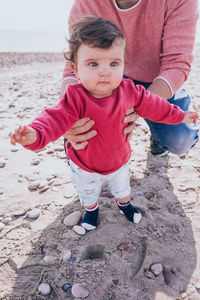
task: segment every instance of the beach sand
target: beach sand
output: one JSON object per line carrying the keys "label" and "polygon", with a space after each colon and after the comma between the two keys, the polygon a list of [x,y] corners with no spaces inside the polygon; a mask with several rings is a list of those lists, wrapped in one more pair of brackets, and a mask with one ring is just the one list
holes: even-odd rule
{"label": "beach sand", "polygon": [[[88,300],[149,300],[180,299],[195,300],[200,299],[200,206],[200,151],[199,144],[183,157],[170,154],[164,157],[153,157],[149,150],[149,130],[143,119],[139,119],[131,142],[133,151],[130,163],[132,189],[131,194],[132,202],[143,212],[143,217],[139,224],[131,224],[120,214],[106,184],[99,199],[100,215],[98,229],[80,237],[71,227],[63,223],[66,216],[75,211],[83,212],[69,174],[69,168],[63,149],[63,138],[51,144],[41,151],[35,152],[28,151],[19,146],[14,147],[9,144],[9,133],[19,124],[27,124],[44,108],[57,104],[64,60],[61,54],[29,53],[0,53],[0,143],[1,147],[0,154],[0,234],[0,299],[69,299],[82,299],[72,295],[72,288],[65,292],[61,289],[64,284],[71,286],[79,282],[85,290]],[[200,91],[198,83],[200,71],[200,45],[195,48],[195,58],[189,80],[185,85],[192,98],[193,107],[199,112],[200,106]],[[51,293],[44,297],[38,290],[40,283],[48,283],[51,288]],[[39,215],[36,219],[27,218],[26,213],[36,207]],[[153,274],[151,266],[158,263],[161,268],[158,275]]]}

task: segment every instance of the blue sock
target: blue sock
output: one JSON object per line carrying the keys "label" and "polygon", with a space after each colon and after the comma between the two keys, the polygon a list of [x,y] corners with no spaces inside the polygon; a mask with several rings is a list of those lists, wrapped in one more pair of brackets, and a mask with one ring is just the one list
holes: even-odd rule
{"label": "blue sock", "polygon": [[125,215],[128,220],[134,223],[139,223],[140,219],[141,221],[142,216],[139,210],[134,207],[130,202],[131,201],[129,201],[125,203],[121,203],[118,201],[116,201],[118,206],[121,213]]}
{"label": "blue sock", "polygon": [[96,207],[91,210],[87,209],[85,209],[85,210],[84,216],[82,222],[82,227],[83,227],[87,230],[92,230],[96,229],[98,220],[98,214],[99,210],[98,205],[97,203]]}

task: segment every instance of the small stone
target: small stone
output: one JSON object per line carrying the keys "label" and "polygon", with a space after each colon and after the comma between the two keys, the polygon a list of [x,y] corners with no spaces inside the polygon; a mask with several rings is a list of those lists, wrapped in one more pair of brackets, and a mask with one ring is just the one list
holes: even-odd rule
{"label": "small stone", "polygon": [[55,151],[52,149],[50,149],[45,152],[48,154],[53,154]]}
{"label": "small stone", "polygon": [[150,271],[145,271],[144,274],[146,277],[153,279],[155,278],[155,275]]}
{"label": "small stone", "polygon": [[64,196],[65,198],[69,198],[73,197],[76,193],[76,191],[74,185],[71,183],[69,183],[65,185],[64,192]]}
{"label": "small stone", "polygon": [[57,192],[61,189],[57,186],[52,186],[51,189],[52,191]]}
{"label": "small stone", "polygon": [[164,282],[168,285],[170,284],[172,277],[172,275],[171,270],[170,270],[166,268],[167,269],[163,269]]}
{"label": "small stone", "polygon": [[73,228],[73,229],[77,234],[82,236],[86,234],[86,232],[85,228],[84,228],[81,226],[75,225]]}
{"label": "small stone", "polygon": [[137,196],[143,196],[143,192],[139,192],[139,191],[134,194]]}
{"label": "small stone", "polygon": [[186,201],[186,205],[192,205],[196,203],[197,201],[197,200],[193,198],[194,199],[187,199]]}
{"label": "small stone", "polygon": [[1,158],[0,159],[0,168],[2,168],[6,166],[6,162],[5,159]]}
{"label": "small stone", "polygon": [[76,211],[70,214],[71,215],[66,216],[63,223],[65,223],[63,224],[67,226],[71,226],[71,227],[78,224],[82,215],[83,214],[79,211]]}
{"label": "small stone", "polygon": [[16,152],[20,150],[16,148],[11,148],[11,152]]}
{"label": "small stone", "polygon": [[44,188],[39,189],[39,192],[40,194],[45,192],[51,187],[47,186],[42,187]]}
{"label": "small stone", "polygon": [[153,275],[159,275],[163,270],[163,268],[161,264],[159,263],[151,265],[150,270],[151,271],[155,274]]}
{"label": "small stone", "polygon": [[33,181],[28,187],[28,188],[30,191],[34,191],[38,189],[40,184],[40,182],[38,181]]}
{"label": "small stone", "polygon": [[26,211],[22,210],[17,210],[19,211],[16,211],[12,214],[15,214],[13,215],[17,217],[25,215]]}
{"label": "small stone", "polygon": [[72,286],[69,284],[65,284],[62,286],[62,290],[65,292],[67,292]]}
{"label": "small stone", "polygon": [[38,165],[40,163],[40,159],[36,159],[32,161],[31,164],[32,165]]}
{"label": "small stone", "polygon": [[102,193],[101,191],[100,197],[114,198],[112,197],[114,197],[111,192],[107,191],[103,191]]}
{"label": "small stone", "polygon": [[55,257],[50,255],[46,255],[46,257],[45,255],[43,259],[46,263],[50,264],[54,263],[56,259]]}
{"label": "small stone", "polygon": [[118,249],[122,251],[126,251],[130,253],[136,250],[137,249],[133,244],[129,243],[121,243],[118,247]]}
{"label": "small stone", "polygon": [[74,263],[77,259],[76,255],[75,257],[74,255],[70,260]]}
{"label": "small stone", "polygon": [[72,295],[75,297],[80,298],[84,298],[88,297],[89,293],[89,291],[83,288],[80,283],[75,283],[72,287]]}
{"label": "small stone", "polygon": [[187,297],[188,296],[187,293],[181,293],[181,299],[183,299]]}
{"label": "small stone", "polygon": [[0,222],[0,231],[2,231],[4,229],[5,225],[4,223]]}
{"label": "small stone", "polygon": [[195,286],[196,289],[199,293],[200,291],[200,283],[197,283]]}
{"label": "small stone", "polygon": [[71,258],[71,254],[72,256],[71,250],[64,250],[61,254],[61,260],[64,262],[66,262]]}
{"label": "small stone", "polygon": [[114,280],[116,279],[113,279],[113,283],[116,285],[118,285],[119,281],[118,279]]}
{"label": "small stone", "polygon": [[38,290],[41,294],[45,296],[50,294],[51,292],[51,288],[49,284],[47,283],[43,283],[39,285]]}
{"label": "small stone", "polygon": [[4,224],[6,224],[12,221],[12,217],[6,217],[3,221]]}
{"label": "small stone", "polygon": [[40,214],[40,210],[36,208],[35,208],[31,210],[26,213],[26,217],[32,219],[37,219],[38,218]]}

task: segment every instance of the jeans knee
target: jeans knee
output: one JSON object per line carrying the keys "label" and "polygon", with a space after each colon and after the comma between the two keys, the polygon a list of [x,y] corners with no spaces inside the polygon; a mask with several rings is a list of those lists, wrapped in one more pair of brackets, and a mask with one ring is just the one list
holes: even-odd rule
{"label": "jeans knee", "polygon": [[192,148],[195,146],[199,139],[198,134],[198,129],[188,129],[188,130],[183,133],[185,134],[180,134],[176,136],[176,139],[170,141],[169,145],[168,146],[168,151],[175,154],[180,155],[186,153]]}

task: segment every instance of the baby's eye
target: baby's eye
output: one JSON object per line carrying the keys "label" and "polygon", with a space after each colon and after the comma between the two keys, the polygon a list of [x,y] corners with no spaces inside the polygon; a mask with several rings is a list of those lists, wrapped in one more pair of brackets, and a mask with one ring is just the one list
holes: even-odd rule
{"label": "baby's eye", "polygon": [[112,62],[111,61],[110,66],[114,67],[118,65],[118,63],[116,62]]}
{"label": "baby's eye", "polygon": [[91,62],[90,61],[89,66],[93,67],[97,66],[97,63],[95,62]]}

